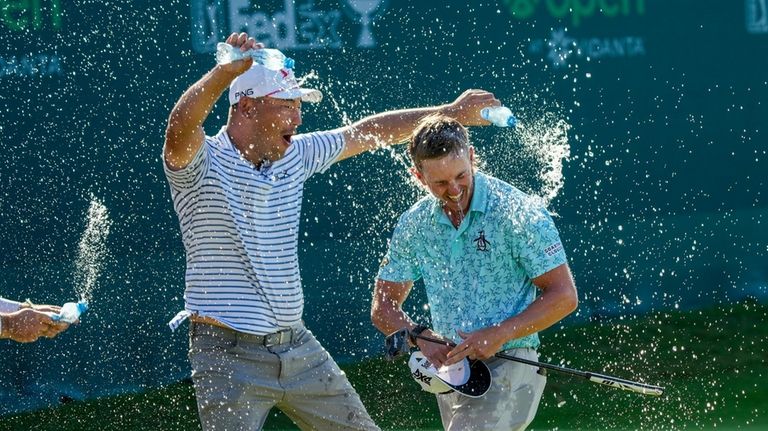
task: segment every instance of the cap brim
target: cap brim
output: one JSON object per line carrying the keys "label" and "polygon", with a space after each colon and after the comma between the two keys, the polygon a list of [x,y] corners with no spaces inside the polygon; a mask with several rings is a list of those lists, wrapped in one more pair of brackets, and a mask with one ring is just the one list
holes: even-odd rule
{"label": "cap brim", "polygon": [[449,365],[445,365],[435,370],[434,375],[444,382],[453,386],[463,385],[469,380],[470,374],[470,365],[468,359],[464,358],[460,362]]}
{"label": "cap brim", "polygon": [[491,372],[485,363],[479,360],[469,360],[470,375],[468,380],[464,383],[460,385],[454,385],[437,375],[435,376],[438,378],[455,391],[472,398],[478,398],[483,396],[490,388],[492,381]]}
{"label": "cap brim", "polygon": [[281,99],[295,99],[300,98],[303,102],[316,103],[321,102],[323,95],[319,90],[313,89],[295,88],[297,89],[284,90],[270,95],[270,97]]}

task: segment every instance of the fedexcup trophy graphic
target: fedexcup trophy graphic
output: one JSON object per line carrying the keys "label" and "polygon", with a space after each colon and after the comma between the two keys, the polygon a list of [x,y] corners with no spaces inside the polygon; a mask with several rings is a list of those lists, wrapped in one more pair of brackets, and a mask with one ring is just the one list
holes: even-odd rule
{"label": "fedexcup trophy graphic", "polygon": [[345,0],[346,10],[350,11],[353,15],[353,19],[360,19],[361,23],[361,32],[358,39],[357,46],[366,48],[375,46],[376,44],[370,28],[377,13],[383,11],[386,0]]}
{"label": "fedexcup trophy graphic", "polygon": [[746,0],[746,23],[748,32],[755,34],[762,33],[768,33],[768,0]]}

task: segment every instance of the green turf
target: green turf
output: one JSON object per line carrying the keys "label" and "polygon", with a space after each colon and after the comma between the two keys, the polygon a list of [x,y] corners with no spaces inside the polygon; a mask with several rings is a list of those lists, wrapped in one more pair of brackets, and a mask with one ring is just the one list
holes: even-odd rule
{"label": "green turf", "polygon": [[[751,430],[768,429],[768,306],[752,302],[744,302],[728,307],[702,311],[664,313],[628,318],[617,318],[587,325],[559,328],[544,332],[541,360],[572,368],[602,373],[667,386],[667,392],[663,398],[647,397],[593,384],[582,379],[551,372],[543,400],[530,430]],[[0,418],[0,430],[199,430],[193,391],[190,384],[182,382],[138,395],[127,395],[73,403],[25,414]],[[375,421],[385,430],[441,429],[434,397],[418,390],[416,383],[410,380],[404,361],[393,363],[373,359],[344,367]],[[275,410],[266,423],[267,430],[296,429],[286,417]]]}

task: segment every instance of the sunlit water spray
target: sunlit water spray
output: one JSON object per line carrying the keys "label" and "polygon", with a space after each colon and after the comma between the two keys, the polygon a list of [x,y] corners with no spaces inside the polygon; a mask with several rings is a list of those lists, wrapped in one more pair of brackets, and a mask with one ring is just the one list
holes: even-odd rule
{"label": "sunlit water spray", "polygon": [[563,164],[570,156],[570,148],[567,133],[571,126],[563,119],[559,119],[553,114],[545,114],[544,116],[527,123],[518,124],[517,132],[525,149],[531,153],[541,164],[538,176],[541,183],[538,195],[543,199],[545,204],[549,205],[558,195],[564,185]]}
{"label": "sunlit water spray", "polygon": [[484,170],[532,195],[544,205],[549,206],[559,194],[565,183],[563,172],[564,162],[570,158],[570,145],[568,141],[568,133],[570,125],[556,114],[551,112],[545,112],[537,116],[521,120],[515,129],[500,130],[491,138],[496,145],[488,145],[481,142],[477,144],[481,155],[478,165],[480,169]]}
{"label": "sunlit water spray", "polygon": [[99,200],[92,196],[87,215],[87,225],[79,243],[78,255],[75,265],[74,282],[78,300],[88,302],[92,300],[93,291],[103,270],[107,253],[106,240],[110,230],[111,224],[106,207]]}

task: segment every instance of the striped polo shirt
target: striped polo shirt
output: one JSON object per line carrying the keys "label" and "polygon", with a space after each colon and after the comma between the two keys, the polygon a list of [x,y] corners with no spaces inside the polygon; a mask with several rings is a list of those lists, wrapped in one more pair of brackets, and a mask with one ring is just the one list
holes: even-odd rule
{"label": "striped polo shirt", "polygon": [[333,164],[344,148],[343,135],[336,132],[324,132],[296,135],[282,158],[259,169],[243,158],[223,128],[217,135],[207,138],[190,164],[183,169],[174,171],[165,166],[175,210],[179,218],[186,257],[185,311],[214,318],[235,330],[258,335],[263,335],[299,323],[302,316],[304,300],[300,278],[297,248],[304,183],[314,173],[323,172]]}

